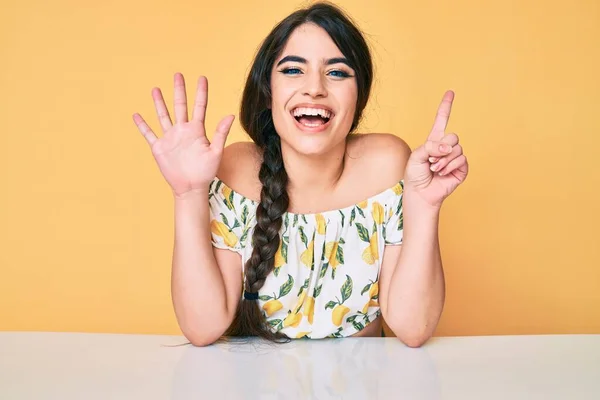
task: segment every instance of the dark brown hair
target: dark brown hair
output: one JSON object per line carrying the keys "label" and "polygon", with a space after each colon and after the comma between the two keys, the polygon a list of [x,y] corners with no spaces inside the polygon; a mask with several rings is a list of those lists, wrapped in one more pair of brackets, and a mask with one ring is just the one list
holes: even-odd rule
{"label": "dark brown hair", "polygon": [[[253,252],[245,267],[244,291],[257,294],[274,267],[274,257],[279,247],[282,217],[290,205],[287,190],[288,177],[283,163],[280,138],[275,128],[270,108],[271,98],[270,81],[272,69],[276,60],[280,55],[288,39],[295,29],[304,23],[313,23],[325,30],[348,61],[350,66],[354,70],[358,91],[356,110],[350,132],[357,127],[369,98],[373,76],[373,68],[369,48],[361,32],[343,12],[333,4],[326,2],[320,2],[291,14],[275,26],[260,46],[248,76],[241,101],[240,120],[242,126],[251,138],[263,150],[263,158],[259,174],[262,185],[261,197],[256,212],[257,221],[252,238]],[[257,301],[243,300],[239,302],[234,321],[223,336],[257,336],[273,341],[284,341],[288,338],[279,332],[273,333],[269,328],[265,316],[260,309]]]}

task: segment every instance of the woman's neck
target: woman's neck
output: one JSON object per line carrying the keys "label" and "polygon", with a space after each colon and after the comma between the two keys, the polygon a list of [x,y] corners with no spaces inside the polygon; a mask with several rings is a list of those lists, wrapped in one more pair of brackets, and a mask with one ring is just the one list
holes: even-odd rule
{"label": "woman's neck", "polygon": [[294,204],[302,204],[302,208],[313,205],[317,205],[320,200],[324,196],[332,193],[336,188],[340,181],[345,168],[346,156],[346,141],[345,140],[326,154],[308,156],[297,152],[282,143],[282,154],[286,171],[288,175],[288,183],[287,187],[290,198],[290,206],[294,207]]}

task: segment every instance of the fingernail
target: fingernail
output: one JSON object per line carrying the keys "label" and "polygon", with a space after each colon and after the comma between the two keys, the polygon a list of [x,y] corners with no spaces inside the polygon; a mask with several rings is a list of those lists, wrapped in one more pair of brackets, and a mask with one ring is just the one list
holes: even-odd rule
{"label": "fingernail", "polygon": [[438,161],[438,158],[436,157],[429,157],[429,162],[434,163]]}
{"label": "fingernail", "polygon": [[439,165],[440,164],[435,163],[437,164],[432,164],[430,167],[431,171],[436,171],[438,169]]}

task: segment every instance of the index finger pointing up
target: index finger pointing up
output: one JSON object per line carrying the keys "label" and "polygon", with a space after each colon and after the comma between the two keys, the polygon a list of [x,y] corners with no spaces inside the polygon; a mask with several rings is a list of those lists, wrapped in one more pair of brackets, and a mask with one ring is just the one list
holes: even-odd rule
{"label": "index finger pointing up", "polygon": [[430,140],[440,140],[443,138],[450,115],[453,101],[454,97],[454,92],[450,90],[445,93],[441,103],[439,106],[435,120],[430,134],[428,138]]}

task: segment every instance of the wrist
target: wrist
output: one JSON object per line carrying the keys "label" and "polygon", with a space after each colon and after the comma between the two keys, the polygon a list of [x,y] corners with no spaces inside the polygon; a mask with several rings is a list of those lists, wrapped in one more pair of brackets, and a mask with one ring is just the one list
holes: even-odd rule
{"label": "wrist", "polygon": [[405,190],[403,194],[402,203],[403,212],[405,217],[410,216],[411,218],[416,217],[420,219],[431,219],[438,220],[441,212],[441,204],[437,205],[433,205],[425,200],[417,193],[411,190]]}
{"label": "wrist", "polygon": [[204,201],[208,200],[209,192],[208,186],[206,189],[195,189],[189,190],[185,192],[179,193],[173,192],[174,200],[177,202],[181,202],[196,201],[200,200]]}

